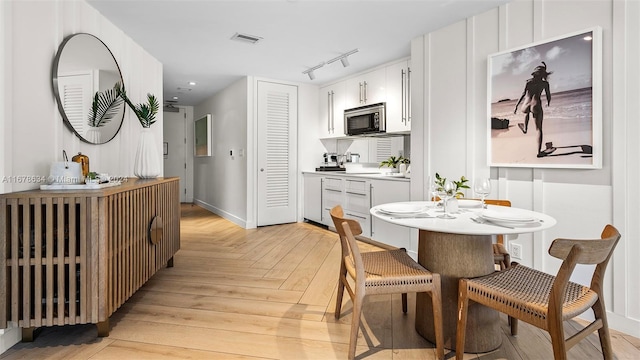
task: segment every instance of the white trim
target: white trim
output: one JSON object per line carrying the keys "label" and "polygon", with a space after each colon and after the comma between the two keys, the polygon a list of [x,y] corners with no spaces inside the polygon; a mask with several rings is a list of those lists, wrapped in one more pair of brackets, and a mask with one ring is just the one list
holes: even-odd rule
{"label": "white trim", "polygon": [[243,228],[247,228],[246,226],[246,222],[242,219],[232,214],[214,206],[198,199],[193,198],[193,203],[204,208],[217,215],[234,223]]}

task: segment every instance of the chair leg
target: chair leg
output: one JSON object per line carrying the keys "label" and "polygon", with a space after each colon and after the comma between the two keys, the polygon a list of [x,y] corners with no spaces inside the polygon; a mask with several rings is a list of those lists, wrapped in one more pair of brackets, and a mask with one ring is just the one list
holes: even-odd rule
{"label": "chair leg", "polygon": [[344,282],[343,282],[346,276],[346,269],[342,263],[341,267],[338,285],[338,289],[336,301],[335,314],[335,318],[338,319],[340,318],[342,304],[345,286]]}
{"label": "chair leg", "polygon": [[469,302],[467,295],[467,283],[465,279],[461,279],[459,283],[458,300],[458,317],[456,335],[456,360],[462,360],[464,356],[464,348],[466,332],[467,318],[467,314],[468,310]]}
{"label": "chair leg", "polygon": [[355,358],[355,354],[360,321],[363,303],[364,296],[356,293],[355,297],[353,299],[353,312],[351,325],[348,358],[349,360],[353,360]]}
{"label": "chair leg", "polygon": [[442,304],[441,284],[439,275],[434,275],[433,280],[433,288],[431,292],[432,303],[433,309],[434,329],[436,340],[436,358],[440,360],[444,360],[444,338],[443,327]]}
{"label": "chair leg", "polygon": [[557,319],[549,318],[549,329],[548,331],[551,338],[552,345],[554,356],[554,360],[567,360],[566,347],[563,325],[562,319]]}
{"label": "chair leg", "polygon": [[512,336],[517,336],[518,334],[518,319],[513,317],[511,317],[509,316],[508,318]]}
{"label": "chair leg", "polygon": [[603,302],[599,298],[597,302],[592,306],[593,311],[596,319],[601,319],[602,323],[602,328],[598,329],[598,333],[602,350],[604,360],[614,359],[613,354],[611,343],[610,336],[606,314],[606,310]]}
{"label": "chair leg", "polygon": [[403,313],[407,314],[407,293],[402,293],[402,307]]}

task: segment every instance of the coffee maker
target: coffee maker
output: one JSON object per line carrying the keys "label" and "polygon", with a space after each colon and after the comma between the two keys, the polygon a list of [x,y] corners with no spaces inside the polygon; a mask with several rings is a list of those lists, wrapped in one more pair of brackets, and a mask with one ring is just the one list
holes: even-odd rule
{"label": "coffee maker", "polygon": [[345,168],[341,166],[341,156],[336,153],[324,153],[322,161],[320,166],[315,171],[345,171]]}

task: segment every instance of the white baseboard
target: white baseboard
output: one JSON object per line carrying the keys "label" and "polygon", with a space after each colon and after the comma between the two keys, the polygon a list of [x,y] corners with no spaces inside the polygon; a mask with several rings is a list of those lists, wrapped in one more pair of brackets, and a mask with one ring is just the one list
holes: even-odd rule
{"label": "white baseboard", "polygon": [[608,311],[607,313],[607,317],[609,328],[614,330],[619,331],[637,338],[640,338],[640,321],[622,316]]}
{"label": "white baseboard", "polygon": [[22,340],[22,333],[21,328],[14,327],[10,325],[7,329],[0,329],[0,354],[5,352],[14,345],[18,343]]}
{"label": "white baseboard", "polygon": [[246,229],[247,228],[247,224],[245,220],[238,217],[232,214],[222,210],[212,205],[198,199],[193,198],[193,203],[206,209],[217,215],[226,219]]}

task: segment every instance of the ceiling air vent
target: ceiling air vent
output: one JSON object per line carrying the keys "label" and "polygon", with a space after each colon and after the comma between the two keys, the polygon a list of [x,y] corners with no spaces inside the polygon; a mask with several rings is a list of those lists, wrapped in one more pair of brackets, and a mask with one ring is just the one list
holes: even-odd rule
{"label": "ceiling air vent", "polygon": [[257,36],[250,35],[248,34],[236,33],[230,38],[233,40],[244,42],[252,44],[256,44],[258,42],[262,40],[262,38]]}

